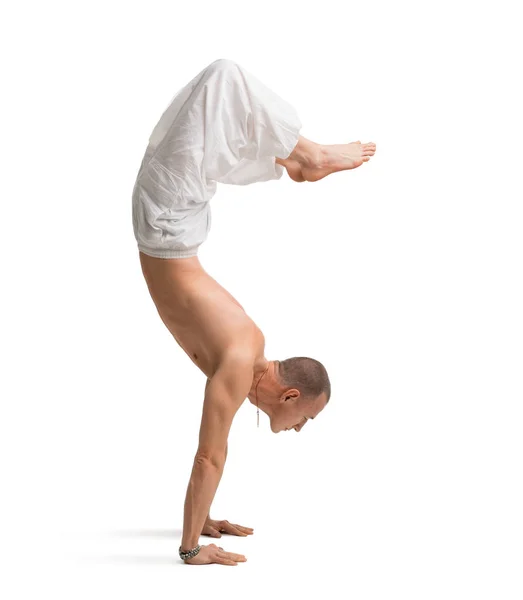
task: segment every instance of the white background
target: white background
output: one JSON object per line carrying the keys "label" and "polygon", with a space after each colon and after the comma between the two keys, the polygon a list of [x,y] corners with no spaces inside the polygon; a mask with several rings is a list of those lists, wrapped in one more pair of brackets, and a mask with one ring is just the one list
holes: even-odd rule
{"label": "white background", "polygon": [[[522,599],[522,559],[523,226],[520,28],[508,2],[271,2],[104,2],[23,2],[2,10],[2,308],[0,582],[3,598],[114,599],[316,597],[327,593],[351,599]],[[377,142],[377,154],[367,165],[313,183],[296,184],[288,178],[244,187],[220,186],[213,200],[213,225],[199,256],[204,267],[239,300],[266,335],[268,360],[311,355],[326,364],[332,381],[332,398],[327,408],[301,431],[272,435],[264,413],[256,430],[256,410],[247,400],[237,415],[230,436],[228,461],[210,515],[255,528],[250,538],[222,537],[220,546],[245,554],[249,562],[235,566],[188,567],[178,559],[186,487],[197,441],[205,378],[178,347],[159,318],[141,273],[131,219],[131,191],[150,133],[175,92],[218,57],[236,60],[294,106],[303,122],[302,135],[320,143]]]}

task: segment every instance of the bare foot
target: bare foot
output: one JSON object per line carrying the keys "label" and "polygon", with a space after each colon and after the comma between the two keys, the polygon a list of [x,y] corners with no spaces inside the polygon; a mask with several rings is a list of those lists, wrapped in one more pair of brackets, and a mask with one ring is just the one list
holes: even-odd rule
{"label": "bare foot", "polygon": [[299,162],[295,160],[289,159],[280,161],[278,158],[277,161],[285,167],[290,178],[297,182],[305,182],[306,180],[302,172],[302,168]]}
{"label": "bare foot", "polygon": [[[317,181],[335,172],[357,168],[365,162],[368,162],[374,154],[377,146],[372,142],[363,144],[359,141],[346,144],[334,145],[319,145],[320,151],[314,165],[306,166],[302,164],[298,164],[303,178],[307,181],[312,182]],[[295,179],[297,172],[295,171],[291,174],[287,165],[286,166],[291,178]],[[291,171],[294,165],[290,164]]]}

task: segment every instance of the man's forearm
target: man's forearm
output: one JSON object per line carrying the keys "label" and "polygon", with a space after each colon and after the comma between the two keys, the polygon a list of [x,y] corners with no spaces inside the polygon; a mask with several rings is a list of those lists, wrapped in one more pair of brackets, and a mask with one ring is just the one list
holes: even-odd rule
{"label": "man's forearm", "polygon": [[[228,449],[228,445],[227,443],[225,450],[225,461],[227,458]],[[210,519],[210,506],[208,512],[206,519]],[[212,505],[212,500],[211,503]]]}
{"label": "man's forearm", "polygon": [[224,464],[215,464],[207,459],[201,459],[197,457],[194,462],[190,480],[188,485],[184,508],[184,520],[182,540],[182,550],[188,550],[193,548],[198,544],[198,540],[210,510],[210,508],[223,472]]}

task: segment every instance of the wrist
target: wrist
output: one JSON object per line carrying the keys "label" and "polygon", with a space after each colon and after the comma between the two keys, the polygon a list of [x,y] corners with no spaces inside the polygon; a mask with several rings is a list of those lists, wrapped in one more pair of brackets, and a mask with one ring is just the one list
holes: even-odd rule
{"label": "wrist", "polygon": [[201,548],[201,547],[198,543],[196,546],[190,549],[183,549],[183,545],[179,547],[179,555],[182,560],[187,560],[191,558],[192,558],[198,554]]}
{"label": "wrist", "polygon": [[199,542],[197,538],[196,540],[190,540],[187,542],[181,542],[180,549],[183,552],[188,552],[193,549],[197,546]]}

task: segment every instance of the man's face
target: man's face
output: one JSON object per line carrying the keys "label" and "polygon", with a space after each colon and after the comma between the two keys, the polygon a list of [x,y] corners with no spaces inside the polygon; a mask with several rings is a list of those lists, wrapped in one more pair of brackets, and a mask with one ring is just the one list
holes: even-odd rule
{"label": "man's face", "polygon": [[315,418],[324,407],[326,403],[326,395],[322,394],[313,400],[300,398],[289,398],[276,406],[273,411],[270,421],[271,430],[275,433],[293,429],[298,432],[304,427],[307,422]]}

